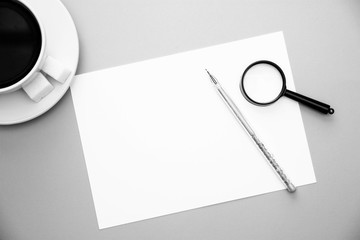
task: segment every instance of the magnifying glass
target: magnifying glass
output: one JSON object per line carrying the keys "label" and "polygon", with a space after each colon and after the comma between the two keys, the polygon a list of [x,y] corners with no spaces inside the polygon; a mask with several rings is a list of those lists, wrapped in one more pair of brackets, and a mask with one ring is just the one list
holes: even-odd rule
{"label": "magnifying glass", "polygon": [[284,73],[278,65],[270,61],[262,60],[253,63],[246,68],[242,76],[240,84],[240,89],[246,100],[253,104],[260,106],[267,106],[277,101],[283,96],[285,96],[308,106],[324,114],[334,114],[334,109],[329,105],[305,96],[289,90],[286,87],[286,78]]}

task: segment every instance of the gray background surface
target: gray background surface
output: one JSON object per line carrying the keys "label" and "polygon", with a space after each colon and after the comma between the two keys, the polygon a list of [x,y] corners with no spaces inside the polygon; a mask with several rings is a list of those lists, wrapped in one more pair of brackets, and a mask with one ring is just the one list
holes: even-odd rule
{"label": "gray background surface", "polygon": [[271,0],[200,0],[196,1],[186,0],[109,0],[105,1],[85,0],[61,0],[73,17],[79,33],[81,53],[78,74],[137,61],[273,32],[283,30],[285,37],[297,91],[331,104],[337,112],[332,116],[324,116],[302,106],[301,110],[318,183],[299,188],[297,194],[289,195],[285,190],[268,194],[101,230],[98,227],[70,91],[52,110],[37,119],[21,125],[0,127],[0,239],[157,239],[207,239],[360,239],[360,159],[359,155],[360,117],[360,66],[360,1],[356,0]]}

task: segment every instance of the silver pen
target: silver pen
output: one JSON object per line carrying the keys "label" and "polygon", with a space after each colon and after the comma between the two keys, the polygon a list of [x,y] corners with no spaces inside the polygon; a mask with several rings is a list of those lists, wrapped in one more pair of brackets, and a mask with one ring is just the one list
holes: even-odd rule
{"label": "silver pen", "polygon": [[241,124],[264,155],[270,165],[278,176],[282,182],[286,187],[288,192],[292,193],[296,191],[296,188],[287,177],[274,158],[268,151],[265,147],[263,143],[259,140],[255,133],[246,120],[236,105],[226,93],[221,86],[216,78],[214,77],[205,69],[209,75],[211,80],[219,94],[231,111],[236,118]]}

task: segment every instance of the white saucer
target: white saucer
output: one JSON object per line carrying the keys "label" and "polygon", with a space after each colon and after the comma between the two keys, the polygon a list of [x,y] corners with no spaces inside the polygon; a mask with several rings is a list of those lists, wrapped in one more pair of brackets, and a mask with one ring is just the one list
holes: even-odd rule
{"label": "white saucer", "polygon": [[69,13],[63,4],[58,0],[27,0],[26,2],[32,6],[39,16],[45,29],[47,42],[47,50],[50,55],[62,62],[65,66],[71,70],[71,74],[63,85],[53,80],[49,80],[54,86],[54,90],[47,96],[38,103],[33,102],[22,89],[12,93],[4,94],[0,94],[0,125],[7,125],[21,123],[36,118],[47,111],[59,101],[69,88],[77,67],[79,56],[79,42],[77,32],[73,21]]}

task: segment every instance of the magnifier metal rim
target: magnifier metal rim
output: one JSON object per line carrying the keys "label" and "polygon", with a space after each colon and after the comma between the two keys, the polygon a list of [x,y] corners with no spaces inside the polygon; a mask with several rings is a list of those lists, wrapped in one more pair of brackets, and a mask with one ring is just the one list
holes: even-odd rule
{"label": "magnifier metal rim", "polygon": [[[276,64],[275,63],[268,60],[260,60],[251,64],[247,67],[243,73],[240,83],[240,88],[241,92],[246,100],[249,101],[249,102],[259,106],[264,106],[269,105],[275,102],[281,97],[283,96],[286,90],[286,78],[284,73],[280,67]],[[272,66],[277,69],[281,76],[282,80],[282,88],[278,96],[273,100],[269,102],[261,103],[263,102],[258,102],[252,99],[246,92],[244,86],[244,78],[249,69],[250,69],[256,65],[260,65],[258,64],[267,64]]]}

